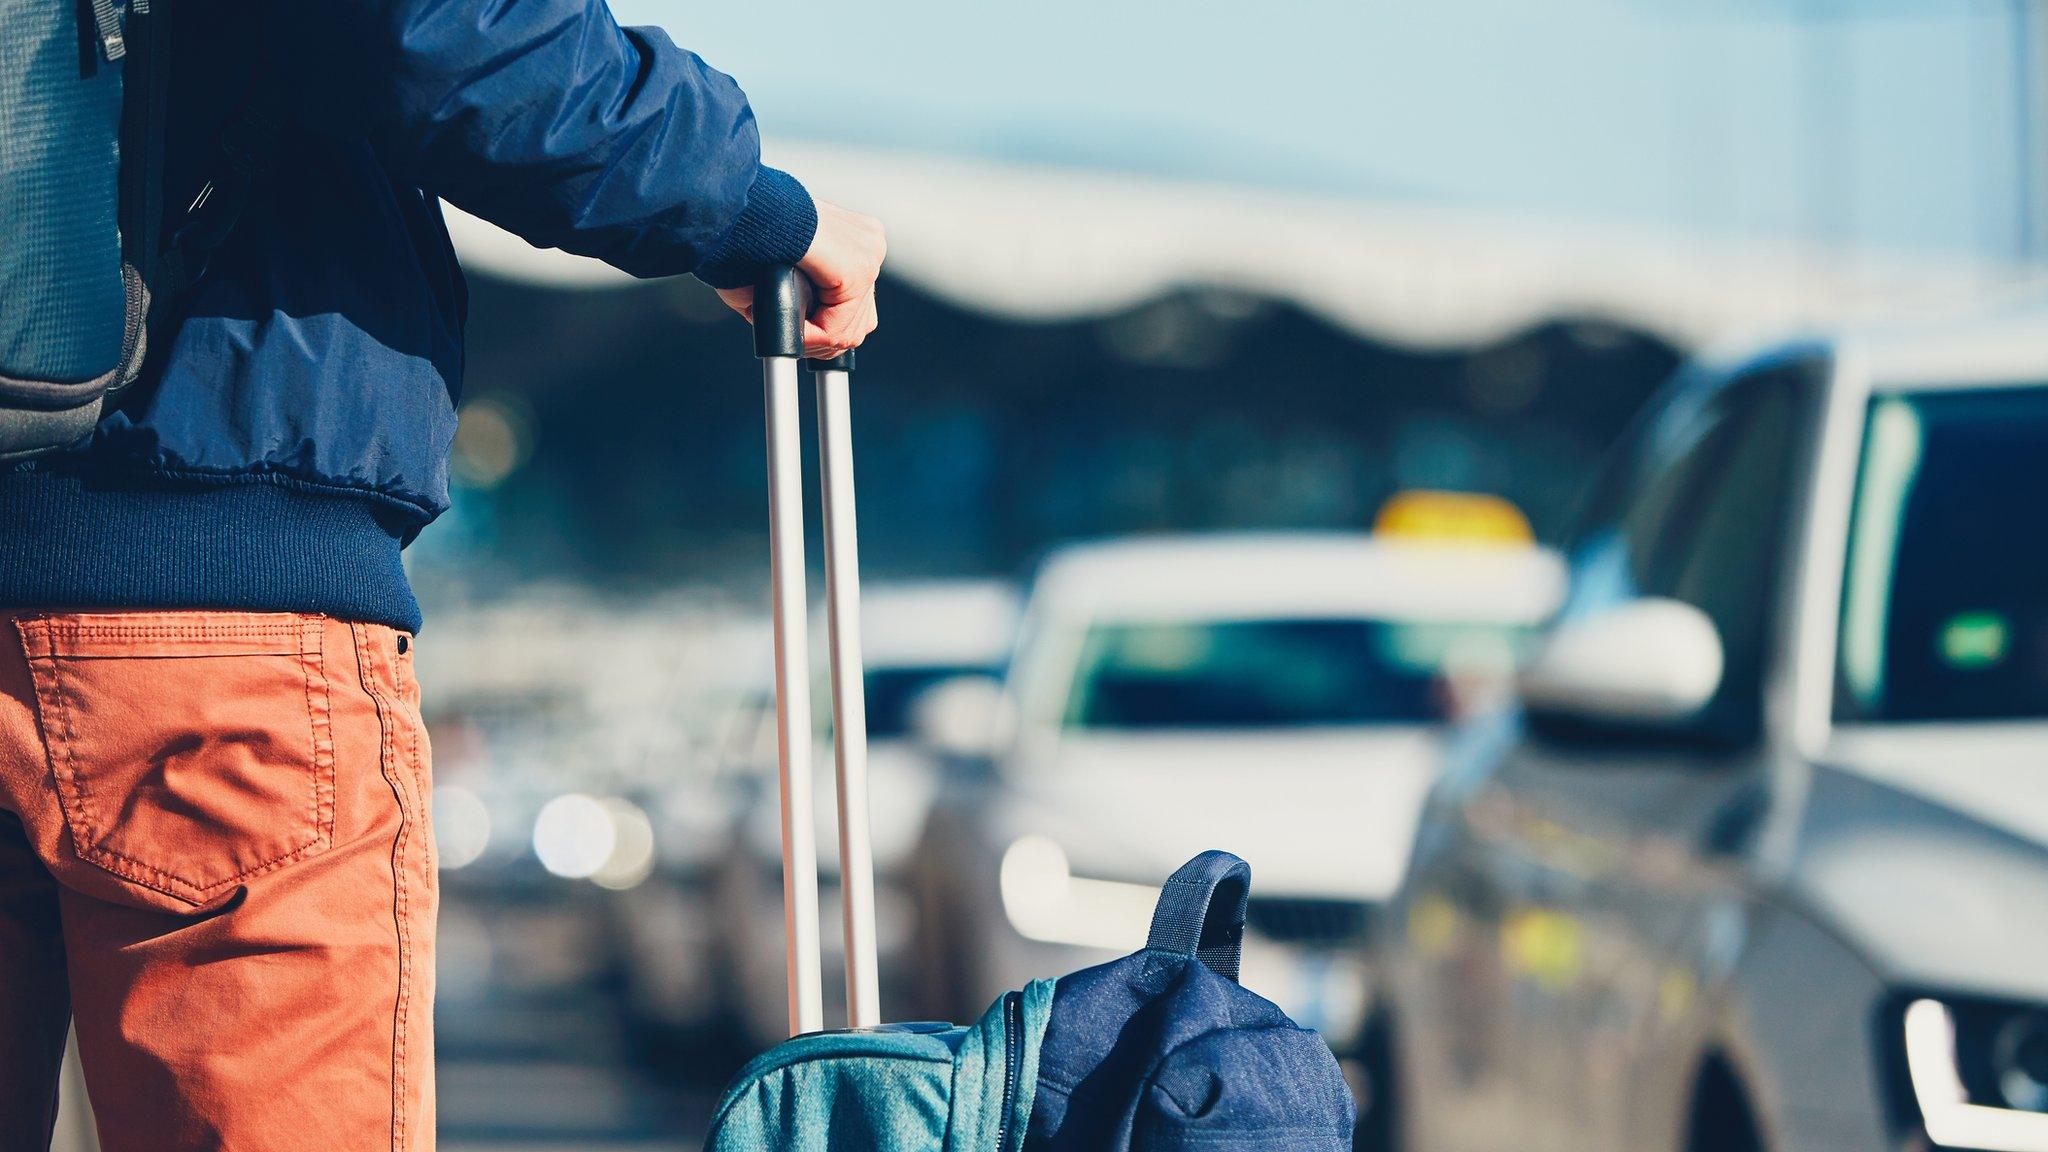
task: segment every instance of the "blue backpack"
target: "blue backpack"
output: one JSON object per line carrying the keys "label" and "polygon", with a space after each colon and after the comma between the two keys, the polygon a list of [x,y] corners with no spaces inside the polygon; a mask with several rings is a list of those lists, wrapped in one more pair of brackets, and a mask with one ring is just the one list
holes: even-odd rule
{"label": "blue backpack", "polygon": [[1196,857],[1166,881],[1144,950],[1110,963],[1003,995],[972,1027],[922,1023],[810,1034],[792,1039],[751,1062],[728,1089],[715,1114],[706,1152],[1158,1152],[1244,1150],[1263,1152],[1343,1152],[1350,1149],[1355,1109],[1338,1065],[1323,1041],[1237,981],[1250,879],[1249,865],[1231,854],[1211,850]]}
{"label": "blue backpack", "polygon": [[[139,189],[122,187],[123,144],[136,151],[135,133],[124,130],[124,81],[133,80],[139,90],[126,115],[143,115],[151,82],[140,70],[130,79],[131,52],[121,13],[111,0],[0,0],[0,218],[7,221],[10,237],[0,248],[0,458],[31,453],[76,439],[95,425],[105,396],[132,381],[141,366],[147,291],[139,265],[143,209]],[[129,19],[139,48],[152,24],[146,0]],[[144,171],[137,156],[127,169],[132,182]]]}
{"label": "blue backpack", "polygon": [[208,181],[187,209],[166,214],[162,176],[169,68],[166,0],[0,0],[0,217],[9,234],[0,248],[0,460],[29,456],[74,442],[94,429],[107,403],[141,375],[152,331],[173,322],[187,289],[231,227],[277,131],[265,64],[253,65],[249,105],[229,117],[220,134],[221,155],[206,162]]}

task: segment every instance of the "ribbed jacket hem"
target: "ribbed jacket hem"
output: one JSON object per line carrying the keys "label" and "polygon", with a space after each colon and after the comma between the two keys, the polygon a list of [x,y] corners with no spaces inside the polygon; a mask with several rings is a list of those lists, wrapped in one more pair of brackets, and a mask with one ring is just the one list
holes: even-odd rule
{"label": "ribbed jacket hem", "polygon": [[0,477],[0,608],[207,608],[314,613],[417,631],[421,614],[401,563],[399,538],[372,500],[297,490],[280,483],[190,484],[109,483],[70,472],[27,471]]}

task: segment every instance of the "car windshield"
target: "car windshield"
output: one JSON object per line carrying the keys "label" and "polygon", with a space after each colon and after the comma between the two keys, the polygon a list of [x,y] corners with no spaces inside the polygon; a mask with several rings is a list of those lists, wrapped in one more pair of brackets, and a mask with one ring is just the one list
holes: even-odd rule
{"label": "car windshield", "polygon": [[2038,528],[2048,501],[2048,385],[2036,387],[1881,396],[1870,409],[1846,566],[1838,672],[1837,715],[1843,719],[1906,721],[2037,718],[2048,716],[2048,536]]}
{"label": "car windshield", "polygon": [[925,690],[947,680],[969,675],[998,676],[1000,670],[992,667],[952,665],[919,665],[915,666],[893,666],[867,669],[863,678],[868,737],[875,740],[897,739],[908,735],[911,706]]}
{"label": "car windshield", "polygon": [[1501,663],[1510,658],[1511,630],[1492,626],[1394,623],[1353,619],[1282,619],[1211,622],[1152,622],[1096,625],[1087,631],[1063,721],[1069,729],[1118,730],[1225,728],[1429,723],[1443,717],[1436,679],[1448,663],[1474,651],[1492,652]]}

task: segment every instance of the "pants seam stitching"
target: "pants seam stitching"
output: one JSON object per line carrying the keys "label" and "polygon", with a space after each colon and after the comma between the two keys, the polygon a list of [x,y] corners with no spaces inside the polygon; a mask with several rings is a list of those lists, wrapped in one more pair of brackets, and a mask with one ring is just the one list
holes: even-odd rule
{"label": "pants seam stitching", "polygon": [[380,723],[380,767],[399,807],[400,822],[392,853],[392,871],[394,883],[394,918],[399,947],[399,986],[394,1011],[393,1050],[392,1149],[399,1152],[409,1147],[405,1109],[412,964],[408,885],[406,880],[405,851],[411,831],[412,815],[397,763],[397,743],[392,727],[390,704],[372,672],[372,648],[362,627],[352,623],[363,687],[372,698]]}

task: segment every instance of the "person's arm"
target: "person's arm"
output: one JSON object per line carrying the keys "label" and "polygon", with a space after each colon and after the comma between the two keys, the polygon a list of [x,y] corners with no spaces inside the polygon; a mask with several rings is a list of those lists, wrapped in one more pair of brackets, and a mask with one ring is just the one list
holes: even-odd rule
{"label": "person's arm", "polygon": [[[755,121],[739,86],[655,29],[618,27],[603,0],[327,0],[323,3],[275,5],[274,48],[293,60],[302,111],[317,124],[367,137],[392,173],[534,243],[593,256],[640,277],[692,272],[718,288],[742,287],[770,265],[818,263],[817,249],[842,254],[810,270],[814,279],[845,281],[871,314],[873,272],[863,270],[867,248],[878,270],[881,249],[846,236],[827,205],[827,233],[821,236],[819,207],[793,177],[761,164]],[[866,331],[828,306],[818,317],[839,347],[854,344]]]}

